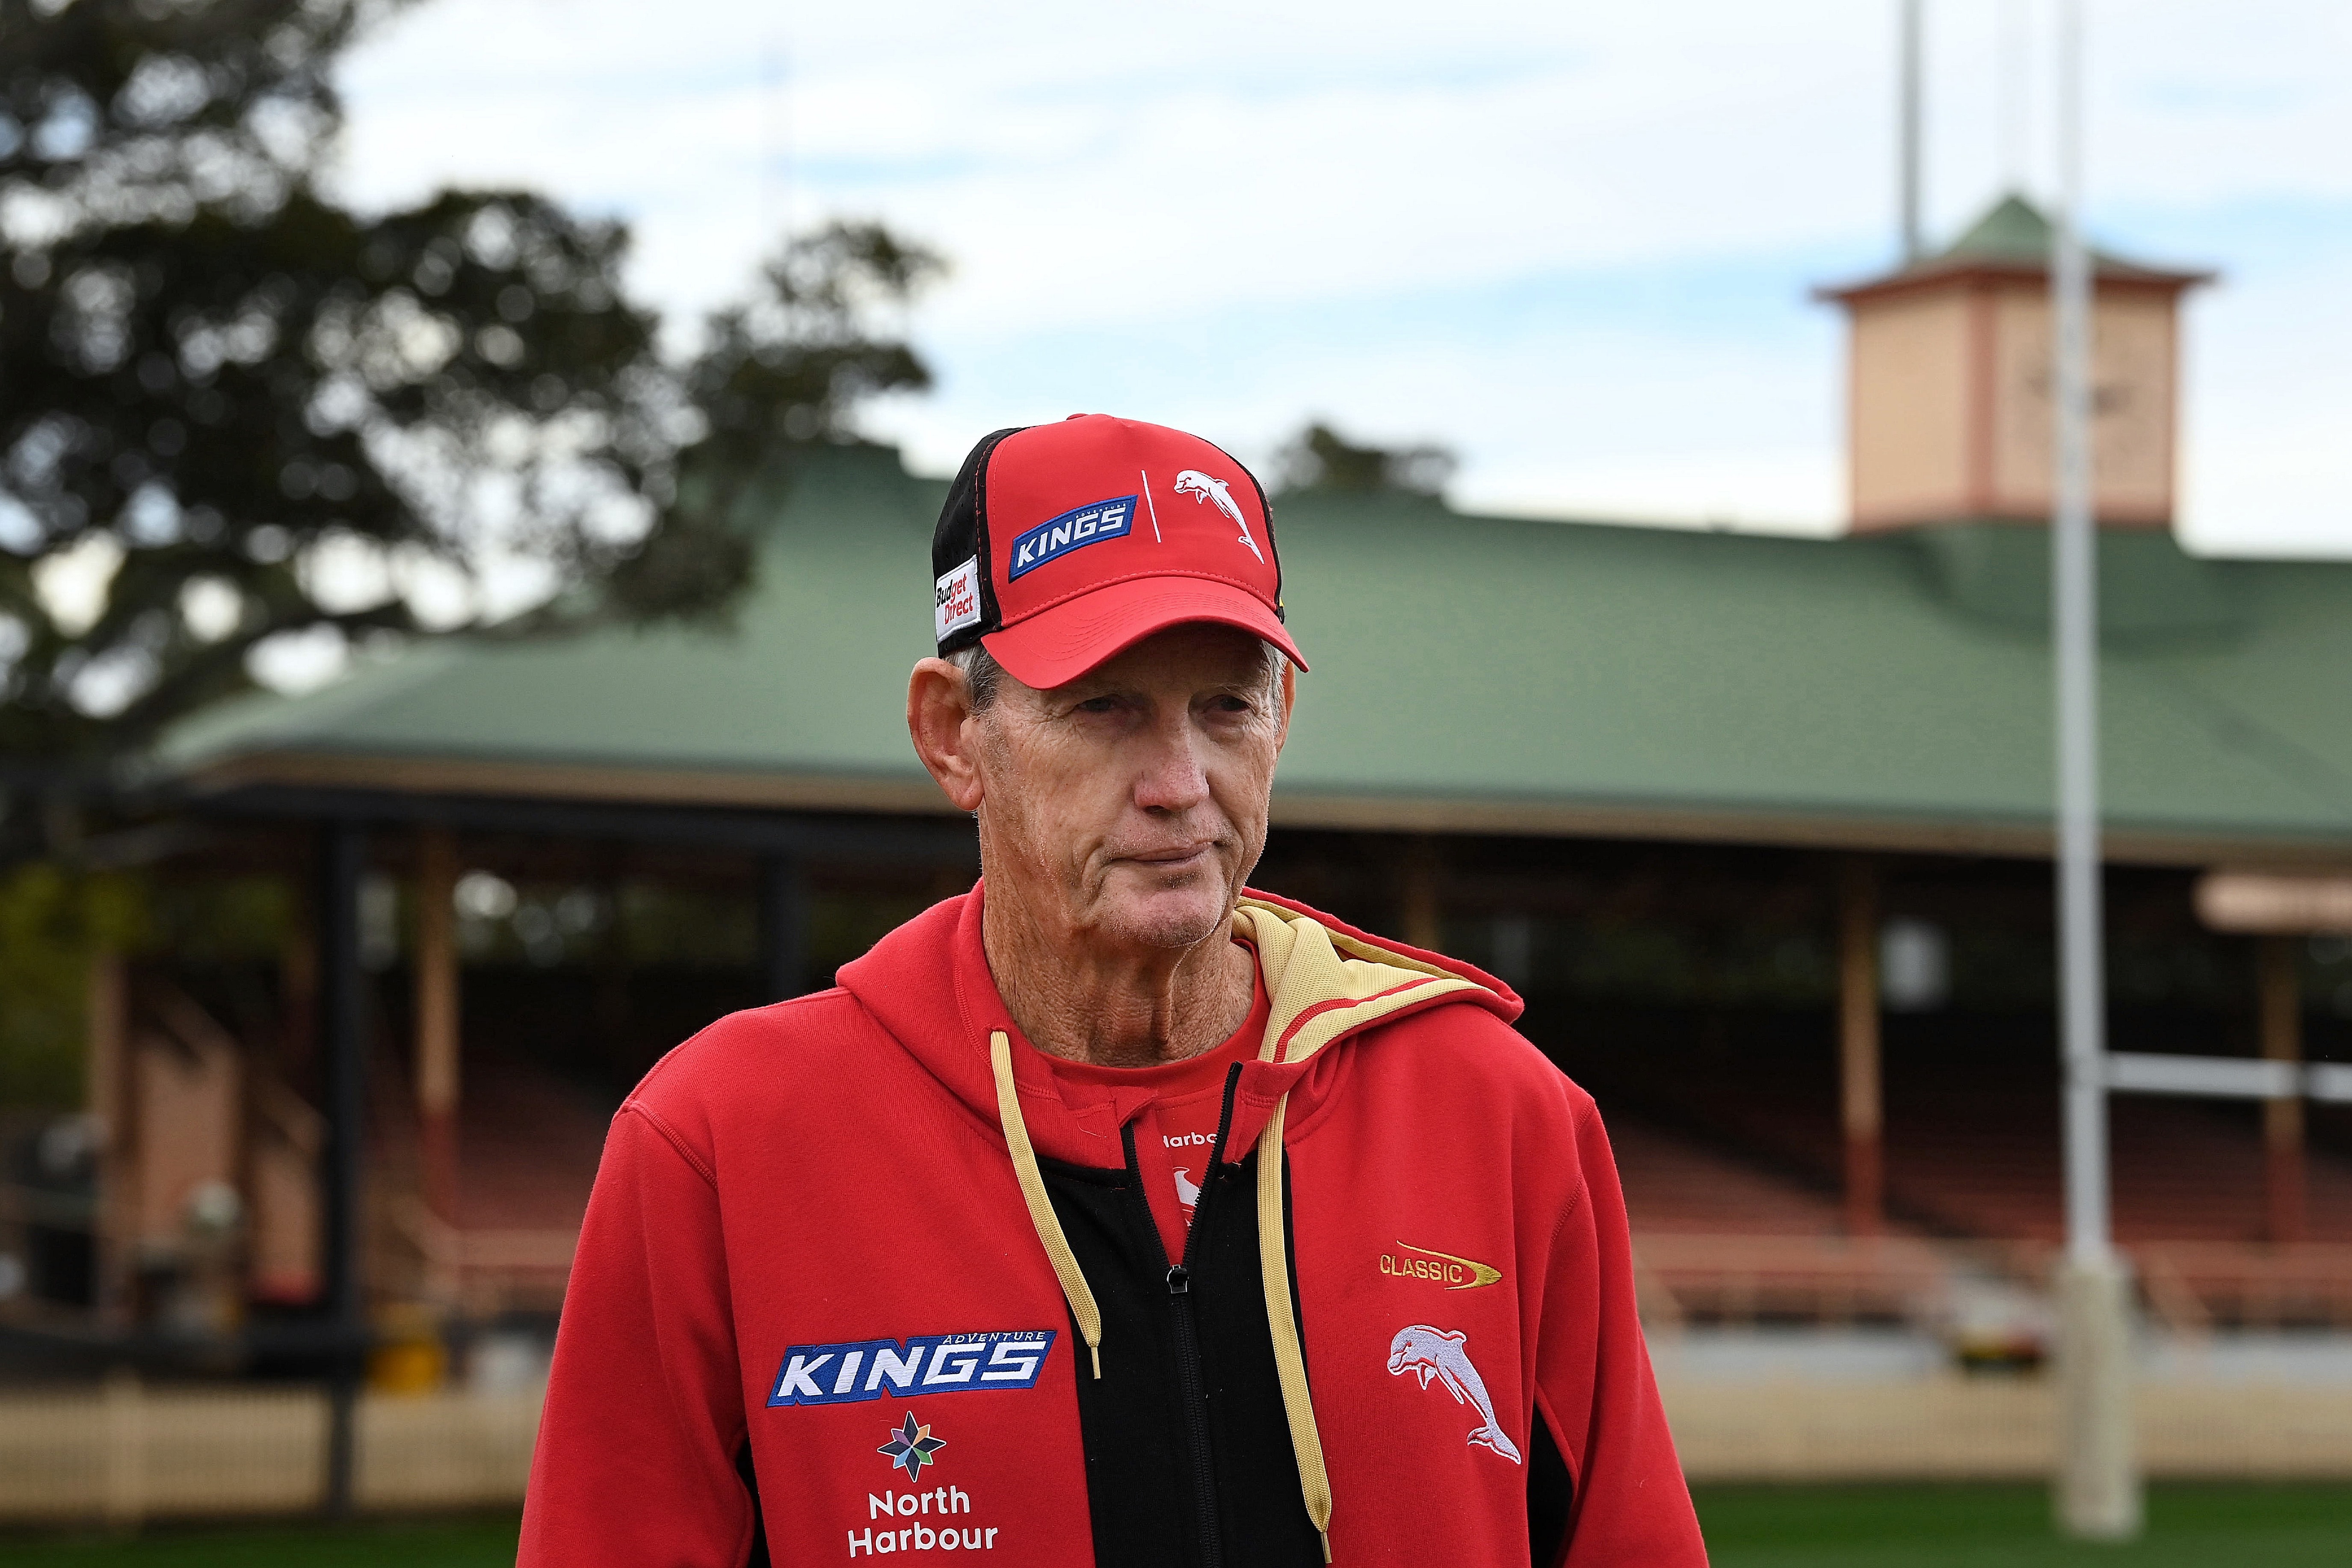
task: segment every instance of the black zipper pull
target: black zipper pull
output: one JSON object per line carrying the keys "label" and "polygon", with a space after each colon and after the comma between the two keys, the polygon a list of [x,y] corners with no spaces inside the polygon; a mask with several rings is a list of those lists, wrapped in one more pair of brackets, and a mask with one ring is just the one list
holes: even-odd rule
{"label": "black zipper pull", "polygon": [[1229,1067],[1224,1082],[1218,1126],[1211,1155],[1210,1169],[1213,1175],[1216,1165],[1225,1160],[1227,1135],[1232,1123],[1236,1092],[1243,1071],[1243,1064],[1236,1062]]}
{"label": "black zipper pull", "polygon": [[1190,1287],[1190,1274],[1186,1267],[1181,1263],[1171,1267],[1168,1271],[1166,1279],[1171,1295],[1188,1295]]}

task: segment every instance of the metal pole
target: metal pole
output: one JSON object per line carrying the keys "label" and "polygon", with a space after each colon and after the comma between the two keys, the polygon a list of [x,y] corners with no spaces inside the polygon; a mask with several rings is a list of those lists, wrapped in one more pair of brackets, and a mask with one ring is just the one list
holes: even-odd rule
{"label": "metal pole", "polygon": [[2110,1253],[2104,1088],[2100,1068],[2105,1048],[2097,763],[2095,542],[2093,532],[2087,338],[2090,305],[2087,258],[2077,226],[2080,167],[2079,86],[2079,0],[2067,0],[2061,7],[2061,198],[2053,230],[2053,289],[2055,408],[2055,463],[2053,528],[2060,921],[2062,945],[2063,1055],[2066,1071],[2066,1190],[2069,1256],[2078,1262],[2095,1262]]}
{"label": "metal pole", "polygon": [[1902,253],[1906,265],[1916,261],[1924,251],[1921,215],[1921,124],[1923,0],[1900,0],[1899,192]]}
{"label": "metal pole", "polygon": [[330,1358],[330,1424],[324,1505],[331,1516],[350,1513],[353,1496],[355,1406],[364,1327],[360,1262],[361,1237],[359,1202],[362,1166],[365,1074],[359,907],[365,848],[364,832],[357,822],[337,819],[323,826],[319,847],[317,908],[319,947],[319,1032],[328,1136],[321,1168],[324,1299]]}
{"label": "metal pole", "polygon": [[2128,1539],[2141,1528],[2141,1501],[2132,1442],[2128,1281],[2112,1247],[2108,1185],[2102,900],[2097,770],[2096,586],[2090,384],[2091,278],[2079,225],[2082,180],[2081,0],[2060,0],[2057,62],[2060,195],[2053,233],[2052,283],[2054,413],[2053,577],[2065,1189],[2068,1247],[2060,1275],[2061,1450],[2056,1499],[2061,1525],[2069,1534],[2095,1539]]}
{"label": "metal pole", "polygon": [[2009,192],[2022,194],[2028,183],[2029,59],[2025,0],[2003,0],[2000,17],[2000,153],[2002,183]]}

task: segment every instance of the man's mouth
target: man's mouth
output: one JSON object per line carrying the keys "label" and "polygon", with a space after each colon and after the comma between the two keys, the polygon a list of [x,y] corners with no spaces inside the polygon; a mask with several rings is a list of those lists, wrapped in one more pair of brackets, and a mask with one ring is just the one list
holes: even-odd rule
{"label": "man's mouth", "polygon": [[1213,854],[1215,847],[1214,840],[1198,844],[1136,851],[1118,857],[1124,860],[1160,868],[1181,868],[1196,863]]}

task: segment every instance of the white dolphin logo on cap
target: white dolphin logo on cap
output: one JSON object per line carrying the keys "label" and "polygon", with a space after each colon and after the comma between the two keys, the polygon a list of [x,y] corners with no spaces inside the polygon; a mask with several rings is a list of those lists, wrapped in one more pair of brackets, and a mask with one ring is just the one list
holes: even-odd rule
{"label": "white dolphin logo on cap", "polygon": [[1265,559],[1250,532],[1246,519],[1240,506],[1230,495],[1228,482],[1198,470],[1187,469],[1177,473],[1172,487],[1177,493],[1192,495],[1196,500],[1212,502],[1232,519],[1240,530],[1239,540],[1263,565]]}

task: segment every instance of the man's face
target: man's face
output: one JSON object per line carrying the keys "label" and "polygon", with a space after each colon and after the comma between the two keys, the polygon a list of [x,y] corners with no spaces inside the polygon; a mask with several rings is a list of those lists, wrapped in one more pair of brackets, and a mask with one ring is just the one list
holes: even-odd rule
{"label": "man's face", "polygon": [[1221,929],[1264,847],[1272,775],[1286,732],[1291,682],[1268,680],[1263,645],[1244,632],[1221,626],[1191,624],[1157,634],[1070,684],[1040,691],[1005,677],[994,704],[971,721],[982,793],[980,812],[992,893],[1000,882],[1047,934],[1103,948],[1185,948],[1207,940]]}

